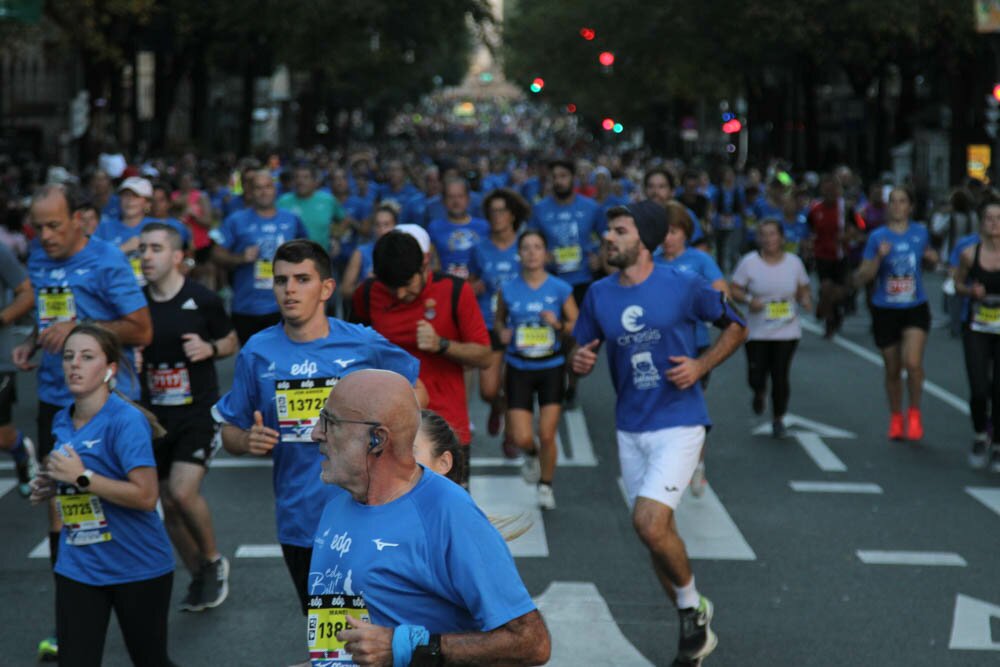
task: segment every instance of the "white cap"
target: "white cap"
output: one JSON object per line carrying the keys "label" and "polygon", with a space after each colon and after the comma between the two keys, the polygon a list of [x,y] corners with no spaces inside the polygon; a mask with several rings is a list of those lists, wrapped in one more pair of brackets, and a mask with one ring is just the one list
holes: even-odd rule
{"label": "white cap", "polygon": [[400,224],[393,228],[394,231],[399,231],[409,235],[416,239],[423,253],[426,254],[430,251],[431,245],[431,241],[429,236],[425,229],[415,224]]}
{"label": "white cap", "polygon": [[144,178],[132,176],[125,179],[118,188],[119,193],[127,190],[132,192],[141,197],[149,199],[153,198],[153,189],[150,181]]}

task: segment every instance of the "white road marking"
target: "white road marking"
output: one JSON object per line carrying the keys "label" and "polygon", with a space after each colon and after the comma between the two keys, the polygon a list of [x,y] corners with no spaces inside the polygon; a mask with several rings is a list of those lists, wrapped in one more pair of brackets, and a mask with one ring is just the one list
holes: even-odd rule
{"label": "white road marking", "polygon": [[0,499],[4,496],[12,489],[18,486],[18,479],[4,479],[0,479]]}
{"label": "white road marking", "polygon": [[882,494],[883,490],[878,484],[870,483],[836,482],[794,481],[790,481],[789,484],[794,491],[808,493],[845,493],[868,494]]}
{"label": "white road marking", "polygon": [[821,470],[829,472],[842,472],[847,470],[846,466],[826,444],[820,436],[814,433],[808,432],[796,432],[792,435],[799,443],[808,455]]}
{"label": "white road marking", "polygon": [[524,534],[507,543],[512,555],[516,557],[548,557],[549,553],[542,514],[538,506],[535,487],[524,482],[520,477],[504,476],[475,475],[470,478],[471,494],[476,502],[486,515],[494,519],[517,519],[509,528],[514,529],[520,526],[530,526]]}
{"label": "white road marking", "polygon": [[953,552],[898,551],[864,550],[857,550],[857,556],[864,564],[879,565],[941,566],[964,567],[968,564],[961,556]]}
{"label": "white road marking", "polygon": [[[550,667],[576,667],[580,665],[618,665],[632,667],[653,667],[651,663],[626,639],[614,619],[607,604],[594,583],[586,582],[557,582],[550,584],[543,594],[534,600],[544,618],[552,639],[551,660],[546,664]],[[583,642],[581,633],[586,634]]]}
{"label": "white road marking", "polygon": [[281,544],[250,544],[248,545],[240,545],[235,552],[235,558],[282,558]]}
{"label": "white road marking", "polygon": [[[799,427],[804,430],[810,431],[822,437],[840,439],[856,439],[857,435],[855,433],[797,415],[788,412],[783,418],[784,425],[790,430]],[[770,422],[765,422],[758,426],[752,431],[753,435],[770,435],[772,427]]]}
{"label": "white road marking", "polygon": [[[675,513],[679,533],[685,544],[688,555],[691,559],[756,561],[756,555],[709,484],[706,484],[704,494],[699,498],[694,498],[689,489],[687,489]],[[627,506],[629,502],[623,480],[618,477],[618,485]]]}
{"label": "white road marking", "polygon": [[50,546],[48,537],[45,537],[35,548],[30,551],[28,557],[34,559],[48,559],[50,555]]}
{"label": "white road marking", "polygon": [[985,650],[1000,651],[1000,642],[993,640],[991,629],[991,618],[1000,618],[1000,606],[959,593],[956,598],[949,648],[953,650]]}
{"label": "white road marking", "polygon": [[1000,515],[1000,488],[974,487],[966,487],[965,491],[996,514]]}
{"label": "white road marking", "polygon": [[[924,392],[934,396],[963,414],[968,415],[970,410],[966,401],[933,382],[925,379],[923,387]],[[834,344],[880,367],[884,365],[880,355],[839,335],[835,335],[832,340]],[[818,335],[823,335],[824,331],[823,325],[806,318],[800,318],[801,328]]]}
{"label": "white road marking", "polygon": [[564,411],[563,415],[573,453],[572,460],[583,466],[596,466],[597,463],[583,412],[580,408]]}

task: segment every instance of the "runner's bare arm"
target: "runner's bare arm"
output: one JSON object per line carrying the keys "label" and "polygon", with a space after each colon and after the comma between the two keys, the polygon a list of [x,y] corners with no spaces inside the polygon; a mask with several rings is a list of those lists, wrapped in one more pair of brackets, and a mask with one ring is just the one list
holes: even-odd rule
{"label": "runner's bare arm", "polygon": [[142,307],[113,321],[102,321],[97,323],[116,334],[123,345],[132,345],[145,346],[152,343],[153,331],[149,307]]}
{"label": "runner's bare arm", "polygon": [[551,641],[549,633],[539,612],[535,610],[515,619],[500,627],[488,632],[477,633],[447,634],[441,636],[441,653],[446,664],[507,665],[540,665],[548,661],[551,651]]}
{"label": "runner's bare arm", "polygon": [[0,311],[0,328],[7,326],[15,322],[30,312],[34,306],[34,295],[30,281],[30,279],[26,278],[21,283],[14,288],[14,292],[15,298],[7,307]]}

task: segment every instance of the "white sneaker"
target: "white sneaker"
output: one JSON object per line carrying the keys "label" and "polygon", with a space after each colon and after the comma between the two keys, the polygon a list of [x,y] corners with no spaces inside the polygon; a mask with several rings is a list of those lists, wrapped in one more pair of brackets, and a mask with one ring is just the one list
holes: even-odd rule
{"label": "white sneaker", "polygon": [[547,484],[538,484],[537,489],[537,498],[539,507],[544,510],[556,510],[556,504],[554,496],[554,492],[551,486]]}
{"label": "white sneaker", "polygon": [[698,463],[691,479],[690,485],[691,493],[695,498],[699,498],[704,494],[707,484],[705,472],[705,465],[703,461]]}
{"label": "white sneaker", "polygon": [[522,475],[525,481],[529,484],[537,484],[540,479],[540,463],[538,455],[532,456],[524,453],[524,460],[522,466]]}

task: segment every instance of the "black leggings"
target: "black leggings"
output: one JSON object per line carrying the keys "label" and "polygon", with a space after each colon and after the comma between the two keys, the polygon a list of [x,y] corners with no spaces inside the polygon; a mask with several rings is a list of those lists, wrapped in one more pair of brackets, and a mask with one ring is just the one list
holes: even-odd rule
{"label": "black leggings", "polygon": [[1000,441],[1000,435],[997,431],[997,421],[1000,417],[1000,335],[970,331],[967,327],[963,337],[963,346],[970,393],[969,406],[975,433],[985,433],[987,429],[987,413],[994,421],[994,441]]}
{"label": "black leggings", "polygon": [[783,417],[787,410],[790,394],[789,372],[793,356],[799,340],[755,340],[747,341],[745,347],[748,365],[748,383],[755,393],[763,394],[767,388],[768,376],[771,380],[772,412],[775,419]]}
{"label": "black leggings", "polygon": [[91,586],[56,574],[56,607],[59,648],[59,663],[61,667],[100,667],[112,608],[115,612],[130,657],[134,665],[145,667],[172,667],[167,652],[167,623],[173,576],[172,572],[153,579],[107,586]]}

